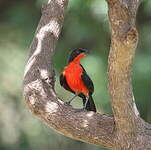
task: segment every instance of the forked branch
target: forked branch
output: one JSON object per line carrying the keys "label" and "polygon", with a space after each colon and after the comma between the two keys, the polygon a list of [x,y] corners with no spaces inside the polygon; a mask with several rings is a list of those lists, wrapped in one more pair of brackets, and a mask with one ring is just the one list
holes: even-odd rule
{"label": "forked branch", "polygon": [[30,49],[28,61],[25,69],[24,82],[24,96],[27,104],[32,112],[56,131],[66,136],[90,143],[118,150],[131,149],[136,150],[149,149],[151,146],[151,129],[150,125],[142,121],[135,106],[131,84],[131,67],[133,58],[135,53],[135,49],[137,45],[138,35],[135,25],[136,12],[138,7],[139,0],[108,0],[110,22],[111,26],[111,48],[109,58],[109,89],[113,110],[114,118],[110,115],[102,115],[98,113],[90,112],[78,112],[70,106],[65,105],[63,101],[58,98],[54,89],[55,77],[52,64],[52,59],[59,36],[64,20],[65,11],[67,7],[68,0],[49,0],[43,9],[42,15]]}

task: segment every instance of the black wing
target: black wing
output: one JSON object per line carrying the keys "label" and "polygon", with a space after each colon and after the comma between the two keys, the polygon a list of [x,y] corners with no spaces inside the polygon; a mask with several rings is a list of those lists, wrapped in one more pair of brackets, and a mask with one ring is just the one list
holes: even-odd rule
{"label": "black wing", "polygon": [[64,73],[61,73],[60,78],[60,85],[63,87],[65,87],[63,88],[73,93],[75,93],[68,85],[66,81],[66,77],[62,74]]}
{"label": "black wing", "polygon": [[83,69],[83,73],[81,77],[84,83],[90,92],[91,95],[94,91],[94,86],[92,81],[85,70],[82,65],[81,66]]}

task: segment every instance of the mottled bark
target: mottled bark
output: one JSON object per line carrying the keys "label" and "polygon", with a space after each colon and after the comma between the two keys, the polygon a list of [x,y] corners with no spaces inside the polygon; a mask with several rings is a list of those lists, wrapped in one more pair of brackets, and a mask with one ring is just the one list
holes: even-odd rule
{"label": "mottled bark", "polygon": [[110,24],[111,26],[111,48],[109,56],[109,65],[108,69],[109,83],[109,92],[111,96],[111,100],[113,111],[113,116],[105,114],[101,114],[92,112],[77,112],[72,106],[68,106],[59,98],[57,96],[54,89],[55,77],[52,64],[52,59],[60,32],[63,24],[65,12],[67,6],[68,0],[49,0],[47,4],[43,7],[42,14],[35,36],[31,45],[27,64],[25,68],[24,83],[24,94],[25,100],[30,110],[42,120],[48,124],[51,128],[64,135],[79,140],[117,150],[144,150],[151,149],[151,125],[144,122],[140,117],[135,105],[131,82],[131,67],[138,39],[138,34],[135,25],[136,12],[139,4],[139,0],[108,0]]}
{"label": "mottled bark", "polygon": [[111,45],[108,63],[109,90],[111,98],[112,108],[114,116],[116,127],[117,132],[116,132],[118,139],[115,145],[115,149],[144,149],[144,148],[140,146],[141,136],[143,132],[143,123],[139,115],[134,99],[131,82],[131,71],[133,59],[137,45],[138,39],[138,34],[137,30],[135,26],[136,15],[139,4],[139,0],[108,0],[109,12],[109,17],[111,32]]}

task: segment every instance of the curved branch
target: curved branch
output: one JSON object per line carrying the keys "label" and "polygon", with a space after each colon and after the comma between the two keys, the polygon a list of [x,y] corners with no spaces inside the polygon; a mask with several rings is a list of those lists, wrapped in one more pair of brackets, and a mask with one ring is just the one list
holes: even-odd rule
{"label": "curved branch", "polygon": [[27,104],[32,112],[45,122],[52,128],[56,130],[62,134],[69,137],[78,139],[87,142],[108,147],[112,147],[114,138],[114,124],[113,117],[92,112],[78,112],[70,106],[66,106],[63,101],[58,98],[54,90],[54,73],[52,65],[52,54],[54,51],[56,44],[58,38],[63,24],[65,11],[67,6],[67,0],[49,0],[47,5],[43,9],[42,16],[40,21],[33,41],[30,48],[30,52],[27,64],[25,69],[24,82],[24,96]]}
{"label": "curved branch", "polygon": [[91,112],[79,112],[75,109],[74,109],[70,106],[66,106],[63,101],[56,97],[56,94],[52,90],[49,84],[44,80],[36,80],[26,85],[24,93],[25,93],[25,99],[31,111],[47,123],[49,127],[53,128],[53,129],[62,134],[69,137],[90,143],[110,148],[113,146],[114,141],[114,122],[112,117],[108,115],[102,115],[98,113]]}

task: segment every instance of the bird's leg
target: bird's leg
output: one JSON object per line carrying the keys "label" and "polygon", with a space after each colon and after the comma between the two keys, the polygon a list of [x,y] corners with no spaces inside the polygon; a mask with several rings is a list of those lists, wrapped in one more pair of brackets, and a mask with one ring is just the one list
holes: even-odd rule
{"label": "bird's leg", "polygon": [[65,103],[69,105],[78,95],[79,94],[75,94],[69,101],[65,102]]}
{"label": "bird's leg", "polygon": [[86,100],[82,109],[76,109],[76,113],[77,112],[87,111],[86,108],[89,98],[89,96],[86,96]]}
{"label": "bird's leg", "polygon": [[86,101],[83,108],[85,111],[89,98],[89,96],[86,96]]}

